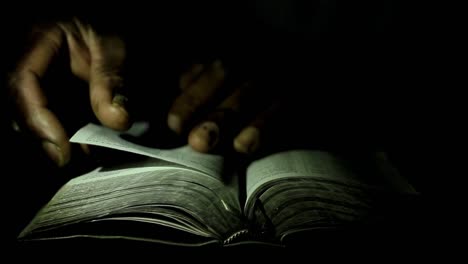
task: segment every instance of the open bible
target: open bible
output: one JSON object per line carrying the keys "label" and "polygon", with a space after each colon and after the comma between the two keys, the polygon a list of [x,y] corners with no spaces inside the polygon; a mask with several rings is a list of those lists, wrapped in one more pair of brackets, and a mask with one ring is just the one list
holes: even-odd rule
{"label": "open bible", "polygon": [[75,238],[79,237],[127,239],[185,246],[218,245],[222,246],[246,243],[262,243],[283,246],[295,238],[311,231],[335,229],[372,221],[379,216],[379,202],[396,193],[413,194],[414,190],[397,172],[387,160],[384,153],[377,152],[372,154],[351,156],[315,150],[297,149],[273,153],[248,163],[243,170],[229,168],[227,160],[221,156],[194,152],[187,146],[171,149],[160,149],[143,146],[128,140],[128,136],[136,138],[144,134],[147,129],[146,123],[137,123],[127,132],[119,133],[95,124],[89,124],[81,129],[72,137],[71,141],[132,153],[138,158],[112,166],[102,166],[67,182],[37,214],[19,236],[20,240],[42,240]]}

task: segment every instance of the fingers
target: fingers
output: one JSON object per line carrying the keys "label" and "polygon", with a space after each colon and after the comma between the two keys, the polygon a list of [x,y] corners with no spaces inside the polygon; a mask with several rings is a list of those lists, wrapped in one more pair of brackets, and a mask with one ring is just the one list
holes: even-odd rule
{"label": "fingers", "polygon": [[278,120],[275,120],[276,115],[279,111],[279,104],[274,103],[267,109],[256,116],[251,123],[241,130],[239,134],[234,138],[233,142],[233,146],[236,151],[240,153],[247,154],[252,154],[258,151],[261,146],[266,134],[268,129],[275,129],[274,122],[278,122]]}
{"label": "fingers", "polygon": [[213,121],[204,121],[197,126],[193,129],[191,131],[188,137],[188,142],[191,147],[195,150],[199,152],[205,153],[209,152],[215,148],[219,144],[220,129],[219,125]]}
{"label": "fingers", "polygon": [[88,38],[86,28],[79,20],[75,19],[72,23],[59,23],[58,25],[64,33],[67,41],[69,53],[70,61],[70,67],[73,74],[81,79],[85,81],[89,81],[90,77],[90,73],[91,57],[90,52],[87,46],[86,42]]}
{"label": "fingers", "polygon": [[[185,77],[186,80],[181,80],[181,84],[183,84],[182,89],[186,88],[181,95],[175,100],[169,112],[167,121],[169,128],[179,134],[183,133],[189,126],[189,124],[196,114],[202,111],[219,93],[225,78],[226,72],[220,61],[216,61],[211,65],[194,81],[190,76],[194,76],[197,74],[192,74],[188,77]],[[190,80],[192,81],[191,85],[185,86]]]}
{"label": "fingers", "polygon": [[97,35],[92,29],[88,29],[88,43],[91,60],[91,65],[89,74],[90,88],[90,99],[93,110],[96,116],[102,124],[110,128],[118,130],[126,130],[130,125],[130,117],[126,107],[127,99],[123,94],[119,93],[123,87],[123,79],[121,76],[121,72],[125,57],[125,47],[124,43],[121,39],[114,37],[102,37]]}
{"label": "fingers", "polygon": [[65,34],[69,50],[71,71],[78,77],[89,82],[90,88],[90,98],[92,107],[96,116],[103,125],[118,130],[124,130],[128,128],[130,124],[128,111],[126,109],[127,98],[119,93],[123,85],[123,79],[121,76],[121,71],[125,58],[126,52],[124,43],[121,39],[116,37],[100,36],[88,25],[83,24],[79,20],[75,19],[70,23],[63,23],[59,24]]}
{"label": "fingers", "polygon": [[195,82],[202,72],[204,68],[204,65],[202,64],[195,64],[194,66],[181,76],[179,86],[180,87],[182,91],[186,91],[193,82]]}
{"label": "fingers", "polygon": [[250,125],[246,127],[245,127],[234,140],[233,142],[233,146],[236,151],[240,153],[249,154],[256,152],[260,146],[261,141],[261,129],[258,127],[254,125]]}
{"label": "fingers", "polygon": [[47,107],[47,100],[39,83],[39,79],[43,76],[54,56],[56,56],[63,42],[63,33],[57,26],[44,32],[32,48],[21,61],[18,66],[10,81],[11,95],[15,100],[19,122],[29,131],[42,140],[42,146],[51,159],[61,166],[65,165],[70,158],[70,144],[64,129],[57,118]]}
{"label": "fingers", "polygon": [[[184,93],[175,101],[168,117],[168,125],[174,131],[181,133],[190,126],[192,120],[200,120],[190,131],[188,137],[188,144],[195,150],[201,152],[211,152],[218,148],[233,147],[237,152],[248,154],[253,153],[259,149],[265,124],[269,122],[276,108],[269,104],[272,100],[271,94],[263,93],[248,82],[231,91],[217,106],[214,102],[220,99],[218,95],[231,89],[224,83],[225,71],[217,61],[204,72],[202,65],[196,65],[187,73],[183,75],[180,81],[180,86]],[[205,113],[203,118],[198,117],[208,105],[216,108],[210,112]]]}
{"label": "fingers", "polygon": [[[200,152],[209,152],[220,146],[227,142],[232,142],[234,137],[241,127],[241,125],[245,125],[245,121],[248,117],[248,115],[256,112],[256,104],[260,104],[258,101],[258,96],[252,86],[247,83],[238,88],[219,105],[218,105],[217,109],[209,114],[196,126],[191,131],[188,138],[189,145],[194,149]],[[229,143],[229,147],[233,146]]]}

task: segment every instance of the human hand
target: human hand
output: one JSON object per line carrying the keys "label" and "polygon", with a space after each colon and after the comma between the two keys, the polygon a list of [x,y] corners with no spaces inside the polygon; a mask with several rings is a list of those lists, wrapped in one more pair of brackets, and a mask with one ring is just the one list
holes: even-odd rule
{"label": "human hand", "polygon": [[230,82],[231,77],[221,61],[217,60],[210,64],[196,64],[180,77],[180,85],[181,93],[175,100],[170,108],[167,120],[169,128],[179,134],[188,133],[188,143],[194,149],[201,152],[210,152],[223,145],[230,145],[237,153],[252,154],[258,150],[269,126],[279,122],[274,118],[284,106],[287,100],[279,100],[276,91],[270,90],[253,81]]}
{"label": "human hand", "polygon": [[89,83],[89,96],[93,112],[102,124],[115,130],[125,130],[130,126],[129,114],[125,107],[126,97],[118,93],[123,85],[123,79],[120,72],[126,56],[125,44],[120,38],[113,36],[106,36],[100,35],[90,26],[76,19],[69,22],[55,23],[34,33],[36,37],[31,47],[25,54],[10,77],[9,86],[16,112],[16,127],[29,132],[41,142],[42,147],[47,154],[57,165],[62,166],[69,162],[71,154],[71,147],[68,136],[62,122],[58,119],[57,115],[48,108],[48,95],[45,91],[47,87],[42,87],[41,81],[45,76],[49,67],[60,52],[64,51],[68,53],[70,64],[70,69],[73,75]]}

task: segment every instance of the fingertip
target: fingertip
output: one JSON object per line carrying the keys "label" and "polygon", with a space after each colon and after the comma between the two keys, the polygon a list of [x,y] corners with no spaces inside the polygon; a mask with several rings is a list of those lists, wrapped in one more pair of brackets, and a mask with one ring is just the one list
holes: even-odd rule
{"label": "fingertip", "polygon": [[199,152],[206,153],[212,150],[217,144],[219,140],[219,128],[217,124],[213,122],[209,121],[210,122],[205,122],[196,127],[190,132],[188,140],[189,145],[195,150]]}
{"label": "fingertip", "polygon": [[101,83],[97,81],[90,81],[90,96],[91,104],[93,111],[100,122],[105,126],[115,130],[122,131],[126,130],[131,126],[130,120],[130,116],[128,111],[126,107],[127,106],[128,98],[118,93],[112,94],[112,90],[109,88],[113,86],[106,83]]}
{"label": "fingertip", "polygon": [[233,144],[235,150],[241,153],[248,154],[254,153],[254,152],[258,150],[260,143],[260,132],[258,128],[251,126],[248,127],[243,129],[239,134],[234,140]]}
{"label": "fingertip", "polygon": [[32,111],[31,111],[25,119],[26,120],[25,124],[29,131],[42,140],[41,144],[43,149],[47,155],[57,166],[62,167],[66,165],[70,161],[71,155],[71,144],[65,130],[55,115],[49,110],[45,108],[36,108]]}
{"label": "fingertip", "polygon": [[85,144],[80,144],[80,148],[82,149],[83,153],[87,154],[85,155],[90,155],[91,153],[91,151],[89,145]]}
{"label": "fingertip", "polygon": [[201,136],[197,133],[190,133],[188,141],[189,144],[192,148],[193,149],[198,152],[205,153],[209,152],[210,150],[209,146],[207,142],[208,139],[203,136],[204,135]]}
{"label": "fingertip", "polygon": [[113,103],[107,107],[103,107],[99,108],[98,114],[98,118],[103,125],[110,128],[115,130],[122,131],[127,130],[131,124],[130,120],[130,116],[128,112],[125,108],[118,104]]}
{"label": "fingertip", "polygon": [[63,167],[69,163],[71,155],[71,150],[70,152],[69,146],[63,145],[65,146],[59,146],[51,141],[45,140],[42,143],[42,147],[43,149],[46,153],[49,158],[59,167]]}
{"label": "fingertip", "polygon": [[168,116],[167,120],[167,124],[170,129],[178,134],[182,134],[182,120],[179,115],[173,113],[169,113]]}

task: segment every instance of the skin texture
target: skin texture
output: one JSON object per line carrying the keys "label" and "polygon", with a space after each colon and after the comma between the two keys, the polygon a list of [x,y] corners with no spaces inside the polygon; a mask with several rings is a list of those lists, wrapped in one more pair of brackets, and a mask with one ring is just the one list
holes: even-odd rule
{"label": "skin texture", "polygon": [[[22,130],[26,130],[36,137],[47,154],[58,166],[65,166],[71,159],[71,146],[69,142],[69,136],[55,113],[48,108],[48,98],[40,81],[45,75],[49,66],[64,48],[69,57],[71,72],[77,77],[87,82],[89,89],[89,98],[94,114],[103,125],[116,130],[125,130],[131,125],[130,114],[126,107],[127,98],[119,93],[124,81],[121,73],[126,59],[126,46],[124,41],[117,36],[100,35],[89,25],[75,19],[68,22],[56,23],[37,31],[35,41],[19,62],[10,79],[10,93],[15,104],[17,117],[15,125]],[[264,125],[272,120],[271,116],[278,108],[272,103],[263,104],[263,109],[254,105],[259,98],[254,85],[244,81],[234,85],[227,83],[229,72],[220,60],[204,64],[195,64],[180,76],[180,92],[168,110],[167,119],[167,126],[176,133],[188,136],[187,141],[192,148],[200,152],[210,152],[226,141],[237,152],[248,154],[255,152],[260,146]],[[239,116],[243,117],[241,122]]]}

